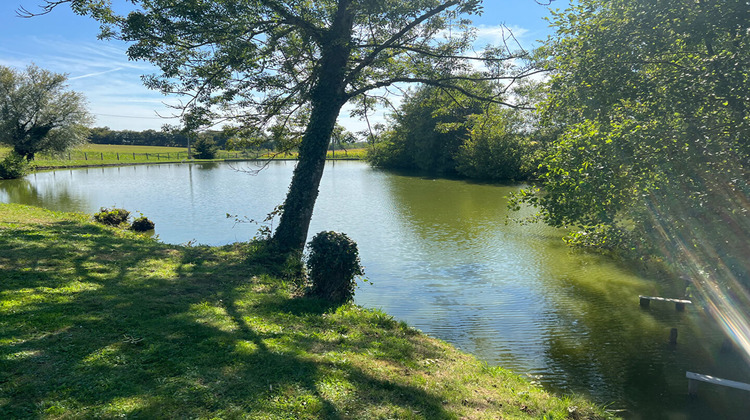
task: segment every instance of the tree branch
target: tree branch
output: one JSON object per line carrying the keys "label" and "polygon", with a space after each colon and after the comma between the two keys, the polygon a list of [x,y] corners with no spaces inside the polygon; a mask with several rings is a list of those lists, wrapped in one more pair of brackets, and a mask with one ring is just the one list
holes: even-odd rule
{"label": "tree branch", "polygon": [[359,65],[350,72],[345,81],[346,83],[350,83],[363,69],[373,63],[378,55],[384,50],[388,48],[411,30],[430,18],[437,15],[448,8],[455,5],[459,4],[459,0],[452,0],[432,10],[415,19],[398,32],[394,34],[386,41],[379,45],[366,57],[361,61]]}
{"label": "tree branch", "polygon": [[293,14],[281,3],[275,0],[262,0],[262,3],[271,8],[275,12],[279,14],[282,18],[291,24],[299,27],[308,35],[314,39],[320,44],[323,40],[325,34],[324,30],[316,26],[315,25],[299,16]]}
{"label": "tree branch", "polygon": [[[442,54],[429,50],[407,45],[397,45],[387,48],[391,50],[400,50],[417,53],[428,57],[452,59],[467,60],[491,62],[502,62],[514,59],[524,58],[528,57],[528,53],[525,52],[518,55],[510,55],[500,58],[496,58],[472,56],[464,56],[448,54]],[[374,47],[377,45],[371,44],[363,44],[356,46],[363,48]]]}
{"label": "tree branch", "polygon": [[483,78],[474,78],[466,76],[461,76],[438,79],[423,78],[417,77],[400,77],[374,83],[363,87],[348,94],[349,99],[371,90],[390,86],[397,83],[418,83],[457,91],[470,98],[494,103],[506,106],[515,109],[532,110],[536,108],[520,105],[518,105],[499,100],[492,96],[486,96],[478,95],[462,87],[448,82],[460,80],[467,81],[482,81],[503,79],[515,81],[542,72],[542,70],[537,70],[522,75],[499,78],[493,77]]}
{"label": "tree branch", "polygon": [[32,12],[22,6],[16,9],[16,16],[23,18],[32,18],[32,17],[45,15],[51,13],[53,9],[62,4],[67,3],[71,3],[73,0],[45,0],[45,4],[39,7],[43,10],[40,12]]}

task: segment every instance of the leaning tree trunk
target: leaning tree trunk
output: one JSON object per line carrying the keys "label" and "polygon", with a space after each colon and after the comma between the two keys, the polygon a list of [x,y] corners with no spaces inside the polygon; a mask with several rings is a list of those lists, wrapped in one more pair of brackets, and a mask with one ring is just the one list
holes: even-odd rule
{"label": "leaning tree trunk", "polygon": [[332,104],[315,104],[312,110],[311,117],[300,147],[299,158],[284,205],[283,212],[278,226],[273,237],[274,243],[283,251],[302,251],[304,247],[307,236],[315,202],[319,192],[318,188],[323,174],[327,149],[341,105]]}
{"label": "leaning tree trunk", "polygon": [[311,113],[307,128],[300,145],[299,158],[284,205],[282,216],[273,237],[274,244],[284,252],[301,252],[304,248],[321,178],[323,174],[326,154],[339,112],[346,101],[345,86],[345,76],[350,53],[353,22],[353,15],[350,9],[351,0],[340,0],[338,11],[330,29],[322,43],[322,51],[320,66],[317,70],[317,83],[311,94]]}

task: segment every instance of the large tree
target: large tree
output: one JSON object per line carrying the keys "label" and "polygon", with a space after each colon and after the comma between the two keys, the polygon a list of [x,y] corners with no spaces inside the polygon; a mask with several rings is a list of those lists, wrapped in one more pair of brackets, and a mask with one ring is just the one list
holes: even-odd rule
{"label": "large tree", "polygon": [[31,161],[35,154],[41,152],[61,152],[73,146],[86,142],[87,126],[92,120],[86,109],[85,100],[82,94],[67,89],[66,75],[58,74],[31,65],[22,71],[0,65],[0,143],[12,147],[15,153]]}
{"label": "large tree", "polygon": [[[458,175],[470,178],[488,180],[514,180],[526,179],[534,166],[532,152],[532,133],[528,129],[533,123],[533,115],[530,110],[511,109],[434,86],[421,86],[408,94],[399,109],[389,114],[389,127],[381,134],[368,152],[368,160],[375,166],[412,170],[443,175]],[[532,103],[536,84],[520,83],[512,94],[526,102]],[[475,91],[478,96],[493,89],[492,84],[472,82],[464,86],[468,92]]]}
{"label": "large tree", "polygon": [[[381,137],[379,142],[370,154],[370,159],[375,165],[388,168],[413,169],[435,174],[456,175],[456,165],[455,156],[470,130],[466,123],[470,116],[483,113],[487,103],[454,92],[446,91],[438,87],[430,86],[421,86],[409,93],[398,110],[390,113],[390,127]],[[488,91],[493,88],[485,84],[484,88]],[[468,83],[467,90],[475,90]]]}
{"label": "large tree", "polygon": [[542,218],[552,225],[580,227],[580,233],[573,238],[580,243],[603,247],[628,245],[637,255],[652,254],[690,281],[694,297],[705,298],[709,308],[750,357],[750,321],[745,313],[750,303],[750,264],[746,261],[750,251],[750,34],[750,4],[745,0],[714,1],[698,0],[581,0],[576,6],[555,16],[557,31],[543,51],[552,72],[543,117],[550,129],[560,134],[542,166],[542,191],[527,191],[523,199],[540,207]]}
{"label": "large tree", "polygon": [[76,12],[97,18],[105,24],[105,35],[114,35],[133,43],[128,50],[129,58],[149,60],[160,67],[162,74],[146,78],[147,85],[164,92],[185,94],[192,98],[183,107],[187,127],[222,121],[254,127],[283,123],[299,112],[307,113],[307,124],[299,147],[300,156],[273,241],[284,250],[301,250],[304,246],[331,135],[342,107],[349,102],[356,102],[362,115],[372,110],[378,99],[385,99],[389,88],[405,83],[423,83],[462,90],[458,84],[472,68],[472,62],[486,64],[486,71],[471,79],[483,80],[515,77],[506,75],[502,63],[513,56],[506,48],[488,48],[478,55],[472,53],[473,33],[465,16],[481,12],[481,0],[196,0],[176,2],[172,0],[131,0],[136,9],[126,15],[114,15],[107,0],[48,0],[44,12],[66,2]]}
{"label": "large tree", "polygon": [[679,236],[687,221],[698,218],[704,227],[723,219],[722,213],[737,211],[737,197],[748,195],[748,165],[750,154],[750,116],[747,103],[750,98],[750,7],[746,1],[644,0],[581,0],[578,5],[556,15],[553,21],[558,30],[541,52],[551,73],[548,95],[542,110],[542,119],[558,137],[543,165],[543,191],[526,196],[527,200],[540,206],[546,221],[554,225],[575,225],[590,233],[609,228],[645,237],[650,233],[661,232],[672,238]]}

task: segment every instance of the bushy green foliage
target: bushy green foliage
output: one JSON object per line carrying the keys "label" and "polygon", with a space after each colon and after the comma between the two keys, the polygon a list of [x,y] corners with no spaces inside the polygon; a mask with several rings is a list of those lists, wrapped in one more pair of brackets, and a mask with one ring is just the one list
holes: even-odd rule
{"label": "bushy green foliage", "polygon": [[[367,159],[373,165],[386,168],[417,170],[442,175],[459,175],[474,179],[493,180],[520,180],[529,178],[538,165],[538,160],[534,159],[534,151],[539,148],[538,143],[531,140],[535,133],[531,131],[532,114],[524,110],[504,108],[497,104],[488,104],[457,93],[450,93],[427,86],[419,89],[404,102],[398,114],[394,114],[390,128],[380,135],[377,142],[368,151]],[[473,85],[470,89],[490,91],[494,88],[490,83]],[[518,91],[519,96],[531,97],[525,93]]]}
{"label": "bushy green foliage", "polygon": [[214,159],[218,151],[218,148],[215,142],[212,138],[204,137],[199,137],[192,145],[193,150],[192,151],[193,157],[197,159]]}
{"label": "bushy green foliage", "polygon": [[542,190],[528,191],[520,199],[539,207],[543,219],[554,226],[574,226],[584,232],[627,232],[627,235],[597,235],[596,247],[609,248],[608,242],[629,236],[636,243],[649,242],[658,250],[678,249],[694,242],[713,249],[711,255],[737,254],[737,244],[747,243],[746,237],[729,241],[723,231],[733,236],[750,230],[744,202],[750,194],[750,146],[750,115],[747,100],[750,95],[750,23],[746,2],[697,2],[690,0],[670,0],[655,2],[628,0],[585,0],[554,17],[557,34],[550,39],[539,55],[550,58],[551,75],[547,101],[541,106],[543,123],[561,132],[543,161]]}
{"label": "bushy green foliage", "polygon": [[134,219],[131,225],[131,230],[139,232],[144,232],[152,230],[155,228],[155,223],[143,215],[139,217]]}
{"label": "bushy green foliage", "polygon": [[315,235],[308,245],[309,253],[307,264],[311,286],[310,294],[329,300],[334,303],[344,303],[353,299],[356,283],[355,277],[365,274],[360,262],[357,244],[345,234],[331,231],[324,231]]}
{"label": "bushy green foliage", "polygon": [[22,156],[11,150],[0,162],[0,179],[14,179],[23,177],[27,173],[29,166],[27,160]]}
{"label": "bushy green foliage", "polygon": [[[370,161],[377,166],[398,169],[413,169],[438,174],[456,174],[455,156],[464,140],[470,133],[466,123],[469,116],[481,113],[484,105],[482,101],[474,100],[458,94],[450,94],[441,89],[429,86],[422,86],[414,91],[404,102],[399,112],[392,115],[391,129],[382,136],[380,144],[374,147],[370,154]],[[491,89],[488,84],[484,84],[484,88]]]}
{"label": "bushy green foliage", "polygon": [[88,132],[86,126],[93,120],[85,107],[85,99],[82,94],[67,90],[67,76],[39,68],[32,64],[22,71],[0,65],[0,134],[0,143],[12,147],[15,152],[28,160],[32,160],[35,154],[41,152],[61,152],[85,142]]}
{"label": "bushy green foliage", "polygon": [[456,169],[459,174],[474,179],[497,180],[523,180],[529,178],[536,166],[533,157],[534,143],[529,140],[530,134],[523,132],[523,121],[517,111],[505,109],[494,111],[472,117],[470,121],[471,129],[468,136],[455,155]]}
{"label": "bushy green foliage", "polygon": [[371,165],[383,168],[392,169],[414,169],[414,165],[406,151],[403,142],[399,141],[396,134],[393,130],[388,130],[380,135],[377,141],[368,148],[366,159]]}
{"label": "bushy green foliage", "polygon": [[130,213],[129,211],[121,208],[106,208],[102,207],[99,212],[94,214],[94,219],[98,222],[110,226],[118,226],[124,223],[128,220]]}

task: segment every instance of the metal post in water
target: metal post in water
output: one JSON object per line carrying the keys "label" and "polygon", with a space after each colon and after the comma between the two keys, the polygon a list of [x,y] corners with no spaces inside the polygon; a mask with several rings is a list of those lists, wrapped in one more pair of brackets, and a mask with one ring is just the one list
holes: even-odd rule
{"label": "metal post in water", "polygon": [[670,330],[669,343],[669,344],[676,345],[677,343],[678,332],[677,328],[673,328]]}
{"label": "metal post in water", "polygon": [[648,299],[644,297],[640,297],[640,306],[644,308],[648,308],[650,304],[650,299]]}

